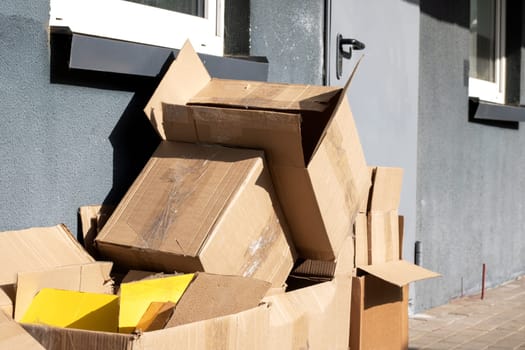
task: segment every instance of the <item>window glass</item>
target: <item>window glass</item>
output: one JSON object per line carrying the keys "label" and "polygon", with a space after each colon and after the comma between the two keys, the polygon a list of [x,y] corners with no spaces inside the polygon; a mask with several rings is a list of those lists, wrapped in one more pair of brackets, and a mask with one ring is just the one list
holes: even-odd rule
{"label": "window glass", "polygon": [[204,6],[204,0],[125,0],[127,1],[160,8],[179,12],[200,17],[205,17]]}
{"label": "window glass", "polygon": [[496,0],[471,0],[470,11],[470,26],[471,36],[470,59],[470,76],[474,78],[488,81],[495,82],[496,78],[495,74],[496,56]]}

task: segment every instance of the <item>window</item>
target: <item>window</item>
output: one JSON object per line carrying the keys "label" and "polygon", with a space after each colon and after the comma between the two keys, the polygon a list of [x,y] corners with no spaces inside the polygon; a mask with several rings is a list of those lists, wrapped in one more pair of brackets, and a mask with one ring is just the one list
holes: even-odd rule
{"label": "window", "polygon": [[469,96],[478,98],[482,100],[499,103],[505,103],[505,24],[506,0],[470,0],[470,27],[471,39],[469,63],[470,63],[469,78]]}
{"label": "window", "polygon": [[50,0],[51,7],[50,18],[50,28],[54,29],[66,27],[75,33],[140,43],[171,48],[181,48],[188,37],[198,52],[223,56],[223,18],[224,0]]}

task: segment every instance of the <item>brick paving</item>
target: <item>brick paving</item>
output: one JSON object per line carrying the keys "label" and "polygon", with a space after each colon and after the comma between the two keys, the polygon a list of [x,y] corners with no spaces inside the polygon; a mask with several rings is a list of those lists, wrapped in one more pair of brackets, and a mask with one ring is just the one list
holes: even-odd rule
{"label": "brick paving", "polygon": [[525,276],[496,288],[486,290],[484,300],[480,300],[480,295],[470,296],[454,300],[448,304],[428,310],[423,313],[410,316],[409,323],[409,350],[427,350],[454,349],[475,350],[492,349],[496,350],[521,349],[525,350]]}

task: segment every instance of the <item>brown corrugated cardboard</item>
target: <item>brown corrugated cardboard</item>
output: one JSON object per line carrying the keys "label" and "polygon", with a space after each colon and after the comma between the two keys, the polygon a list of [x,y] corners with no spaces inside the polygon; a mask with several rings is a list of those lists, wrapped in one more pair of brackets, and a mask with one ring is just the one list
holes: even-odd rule
{"label": "brown corrugated cardboard", "polygon": [[368,216],[364,213],[358,213],[355,220],[354,225],[354,231],[355,253],[355,262],[354,266],[367,265],[369,264],[368,238]]}
{"label": "brown corrugated cardboard", "polygon": [[3,312],[11,317],[13,317],[14,313],[14,308],[15,292],[14,285],[8,285],[10,286],[6,286],[0,287],[0,312]]}
{"label": "brown corrugated cardboard", "polygon": [[[408,345],[408,284],[415,281],[437,277],[439,274],[402,260],[402,253],[399,247],[396,257],[387,262],[357,265],[356,275],[352,283],[352,297],[350,331],[350,345],[352,350],[373,349],[407,349]],[[403,220],[399,221],[396,214],[396,229],[398,236],[394,239],[400,248],[403,244]],[[370,212],[369,215],[380,214],[382,212]],[[384,212],[388,214],[392,212]]]}
{"label": "brown corrugated cardboard", "polygon": [[400,201],[402,182],[403,172],[403,168],[387,167],[375,167],[373,170],[373,182],[370,194],[369,203],[369,211],[387,211],[398,210]]}
{"label": "brown corrugated cardboard", "polygon": [[180,325],[237,313],[257,306],[260,302],[271,286],[268,282],[258,280],[251,278],[245,278],[237,276],[228,276],[203,273],[196,273],[194,278],[178,302],[173,314],[165,327],[174,327]]}
{"label": "brown corrugated cardboard", "polygon": [[17,279],[17,273],[42,270],[63,266],[90,263],[95,261],[82,247],[75,239],[65,225],[58,225],[51,227],[34,228],[17,231],[9,231],[0,233],[0,265],[3,267],[0,270],[0,286],[5,285],[12,285],[16,283]]}
{"label": "brown corrugated cardboard", "polygon": [[136,334],[121,334],[70,329],[25,324],[21,325],[48,350],[70,349],[81,350],[151,350],[172,349],[175,343],[178,350],[206,350],[213,349],[236,350],[252,349],[257,350],[265,350],[268,335],[269,323],[269,306],[264,304],[255,308],[235,314],[161,330]]}
{"label": "brown corrugated cardboard", "polygon": [[352,284],[352,303],[350,327],[350,346],[352,350],[387,350],[391,349],[402,350],[408,348],[408,286],[398,287],[371,275],[354,278]]}
{"label": "brown corrugated cardboard", "polygon": [[74,291],[111,294],[113,293],[113,283],[110,276],[112,265],[110,262],[96,262],[88,264],[67,266],[44,271],[30,272],[22,272],[18,274],[18,279],[16,291],[16,305],[14,319],[19,322],[27,310],[33,299],[40,290],[44,288],[51,288]]}
{"label": "brown corrugated cardboard", "polygon": [[368,243],[368,263],[373,264],[382,263],[399,259],[400,252],[399,237],[400,237],[399,230],[398,214],[397,210],[393,210],[389,211],[371,211],[368,215],[368,235],[367,239]]}
{"label": "brown corrugated cardboard", "polygon": [[92,205],[90,206],[84,206],[79,208],[79,215],[81,223],[81,227],[84,246],[91,256],[97,257],[98,253],[96,249],[94,241],[98,233],[107,221],[114,209],[114,206],[98,205]]}
{"label": "brown corrugated cardboard", "polygon": [[291,285],[299,283],[300,287],[294,290],[284,293],[266,297],[264,300],[270,303],[270,326],[267,349],[333,349],[348,350],[351,289],[351,279],[353,260],[353,244],[351,236],[345,242],[336,261],[331,262],[323,261],[316,261],[306,262],[292,272],[298,277],[289,280]]}
{"label": "brown corrugated cardboard", "polygon": [[362,200],[366,197],[370,182],[368,171],[355,125],[346,96],[346,89],[327,87],[211,79],[190,44],[186,44],[170,67],[145,109],[146,114],[163,139],[178,141],[212,143],[265,149],[275,187],[292,232],[294,242],[301,255],[306,258],[326,260],[334,260],[346,236],[351,232],[353,221]]}
{"label": "brown corrugated cardboard", "polygon": [[183,272],[207,271],[211,273],[252,277],[271,282],[275,286],[282,286],[293,264],[293,254],[287,239],[287,228],[274,193],[270,177],[266,168],[262,151],[163,141],[118,206],[96,239],[97,246],[102,254],[115,262],[128,268],[170,272],[176,271]]}
{"label": "brown corrugated cardboard", "polygon": [[21,326],[0,310],[0,349],[25,349],[44,350],[44,347],[22,328]]}
{"label": "brown corrugated cardboard", "polygon": [[168,301],[169,302],[152,302],[142,317],[137,324],[134,332],[145,332],[163,329],[165,328],[170,318],[172,317],[176,304]]}

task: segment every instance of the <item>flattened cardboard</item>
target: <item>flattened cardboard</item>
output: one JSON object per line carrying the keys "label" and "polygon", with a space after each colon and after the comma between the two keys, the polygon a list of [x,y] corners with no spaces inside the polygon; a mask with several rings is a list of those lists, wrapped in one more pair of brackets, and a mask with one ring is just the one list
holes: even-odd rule
{"label": "flattened cardboard", "polygon": [[264,165],[263,151],[240,149],[164,141],[158,148],[98,236],[96,242],[100,252],[115,262],[128,268],[169,272],[187,272],[204,271],[212,273],[252,277],[269,281],[275,286],[282,286],[293,264],[293,253],[287,239],[288,230],[275,195],[268,171]]}
{"label": "flattened cardboard", "polygon": [[51,288],[82,292],[113,294],[113,282],[110,276],[112,266],[112,262],[95,262],[90,264],[66,266],[43,271],[31,272],[22,272],[18,274],[18,279],[16,291],[16,305],[14,317],[16,321],[20,321],[23,316],[26,312],[37,293],[44,288]]}
{"label": "flattened cardboard", "polygon": [[[213,79],[203,72],[204,66],[188,43],[183,48],[163,79],[145,109],[146,114],[163,139],[177,141],[215,143],[233,146],[260,148],[266,151],[274,184],[290,227],[294,243],[302,257],[323,260],[334,260],[342,243],[352,228],[352,224],[360,204],[367,194],[370,182],[368,171],[353,118],[346,97],[346,89],[335,88]],[[182,78],[188,76],[188,71],[196,70],[196,76],[186,90],[187,82]]]}
{"label": "flattened cardboard", "polygon": [[0,285],[16,284],[17,279],[17,273],[42,270],[63,266],[90,263],[95,261],[83,248],[76,240],[64,224],[51,227],[32,228],[18,231],[8,231],[0,233],[0,265],[3,267],[0,270]]}
{"label": "flattened cardboard", "polygon": [[403,172],[403,168],[387,167],[374,167],[373,183],[371,191],[369,207],[370,207],[370,211],[389,211],[398,210],[400,201],[402,182]]}
{"label": "flattened cardboard", "polygon": [[362,270],[383,280],[400,287],[404,286],[411,282],[431,278],[439,277],[441,275],[403,260],[398,260],[396,261],[391,261],[386,263],[367,265],[359,266],[357,271]]}
{"label": "flattened cardboard", "polygon": [[267,282],[250,278],[245,278],[237,276],[232,276],[216,275],[204,273],[197,273],[177,304],[175,310],[166,327],[175,327],[183,324],[234,314],[256,307],[270,288],[271,284]]}
{"label": "flattened cardboard", "polygon": [[98,233],[104,225],[114,209],[112,206],[93,205],[89,206],[84,206],[79,208],[79,215],[81,223],[82,236],[84,241],[84,247],[93,258],[98,256],[94,241]]}
{"label": "flattened cardboard", "polygon": [[369,263],[368,238],[368,216],[364,213],[358,213],[355,220],[354,225],[354,231],[355,253],[355,266],[368,265]]}
{"label": "flattened cardboard", "polygon": [[377,264],[391,261],[398,260],[400,255],[400,237],[398,215],[397,209],[390,211],[370,211],[368,214],[368,235],[367,239],[368,243],[368,264]]}
{"label": "flattened cardboard", "polygon": [[[348,237],[340,251],[337,261],[329,262],[325,261],[305,262],[291,273],[297,277],[296,282],[300,281],[307,286],[284,293],[269,296],[264,299],[270,304],[270,334],[268,338],[268,349],[330,349],[347,350],[349,341],[351,286],[351,277],[354,252],[352,238]],[[316,275],[321,271],[321,276]]]}
{"label": "flattened cardboard", "polygon": [[42,288],[35,297],[25,313],[21,318],[21,323],[38,324],[43,324],[60,327],[109,332],[117,332],[119,307],[118,302],[118,297],[114,295],[97,293],[82,292],[47,288]]}
{"label": "flattened cardboard", "polygon": [[44,350],[44,347],[21,327],[21,326],[0,310],[0,349],[19,349]]}
{"label": "flattened cardboard", "polygon": [[255,308],[235,314],[161,330],[132,335],[59,328],[37,325],[22,324],[24,328],[47,349],[104,350],[110,349],[117,350],[147,350],[170,349],[177,343],[177,350],[205,350],[214,349],[237,350],[245,349],[264,350],[269,349],[266,345],[269,326],[269,306],[264,304]]}

